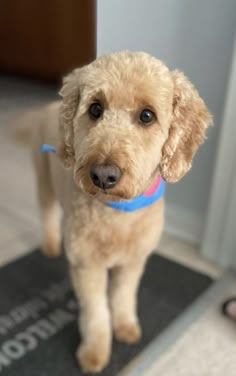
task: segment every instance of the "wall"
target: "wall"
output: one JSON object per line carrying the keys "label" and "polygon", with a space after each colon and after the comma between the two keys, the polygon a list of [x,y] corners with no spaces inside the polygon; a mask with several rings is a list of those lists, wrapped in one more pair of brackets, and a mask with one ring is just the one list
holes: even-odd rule
{"label": "wall", "polygon": [[201,149],[194,161],[193,167],[189,174],[179,183],[167,186],[167,227],[178,234],[195,241],[200,240],[206,214],[220,127],[229,70],[230,66],[236,20],[236,0],[146,0],[98,0],[98,55],[105,53],[124,49],[139,50],[144,50],[163,60],[171,68],[180,68],[195,84],[214,116],[215,127],[210,130],[208,141]]}

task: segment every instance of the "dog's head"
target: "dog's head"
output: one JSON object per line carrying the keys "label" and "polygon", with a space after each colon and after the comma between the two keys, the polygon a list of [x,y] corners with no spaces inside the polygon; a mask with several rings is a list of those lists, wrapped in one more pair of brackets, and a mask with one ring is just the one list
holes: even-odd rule
{"label": "dog's head", "polygon": [[172,72],[160,61],[145,53],[125,51],[104,56],[84,67],[75,70],[64,79],[64,83],[61,93],[63,100],[60,112],[60,122],[62,141],[60,149],[60,155],[65,165],[73,167],[75,181],[82,190],[103,200],[111,200],[130,199],[140,194],[149,187],[155,177],[159,174],[168,182],[176,182],[185,175],[191,166],[192,159],[199,146],[204,140],[206,129],[211,121],[211,117],[203,101],[194,87],[182,73],[177,71]]}

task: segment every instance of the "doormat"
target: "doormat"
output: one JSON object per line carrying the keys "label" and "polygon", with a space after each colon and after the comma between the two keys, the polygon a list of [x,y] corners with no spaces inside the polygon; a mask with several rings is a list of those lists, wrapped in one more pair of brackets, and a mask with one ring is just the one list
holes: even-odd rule
{"label": "doormat", "polygon": [[[79,340],[77,325],[78,319],[78,310],[76,301],[71,288],[66,262],[63,256],[55,260],[47,259],[37,250],[18,260],[0,268],[0,376],[81,376],[82,374],[75,361],[75,353]],[[132,346],[120,344],[114,340],[111,361],[104,371],[99,375],[106,376],[115,376],[196,299],[202,293],[210,286],[212,280],[208,277],[157,255],[152,255],[149,260],[141,284],[139,292],[139,316],[143,332],[142,339],[139,344]]]}

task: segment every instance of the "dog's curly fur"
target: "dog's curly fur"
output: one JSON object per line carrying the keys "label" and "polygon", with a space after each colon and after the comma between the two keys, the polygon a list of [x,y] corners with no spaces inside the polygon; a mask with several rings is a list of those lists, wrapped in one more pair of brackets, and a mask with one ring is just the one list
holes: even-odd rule
{"label": "dog's curly fur", "polygon": [[[80,303],[80,328],[82,339],[77,355],[80,364],[84,372],[97,372],[102,370],[109,360],[111,348],[111,326],[117,339],[132,344],[140,339],[141,331],[136,313],[136,293],[147,257],[156,246],[163,228],[163,198],[146,208],[130,213],[115,210],[105,205],[104,200],[127,200],[139,195],[149,187],[157,175],[161,175],[166,182],[176,182],[185,175],[191,166],[192,159],[198,147],[204,140],[206,129],[211,122],[211,117],[203,101],[197,91],[185,76],[180,71],[171,71],[160,61],[146,53],[125,51],[104,56],[84,67],[75,70],[65,78],[61,92],[63,100],[33,113],[24,121],[34,123],[36,127],[30,127],[30,139],[37,176],[38,192],[43,222],[43,251],[50,256],[57,256],[60,250],[60,205],[64,210],[63,230],[66,254],[69,261],[74,289]],[[90,168],[94,164],[113,164],[119,167],[122,172],[122,178],[114,188],[105,191],[95,186],[89,175]],[[104,106],[104,112],[101,118],[95,121],[88,115],[88,108],[93,101],[98,101]],[[146,126],[139,121],[139,114],[145,108],[152,110],[156,117],[152,124]],[[38,148],[43,142],[57,146],[59,156],[38,154]],[[108,292],[108,269],[112,273]]]}

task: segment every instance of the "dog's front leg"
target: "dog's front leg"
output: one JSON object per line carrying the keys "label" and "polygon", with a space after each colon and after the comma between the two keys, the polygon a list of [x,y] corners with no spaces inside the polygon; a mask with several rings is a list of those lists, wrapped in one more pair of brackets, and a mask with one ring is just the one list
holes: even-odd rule
{"label": "dog's front leg", "polygon": [[73,285],[80,304],[80,312],[79,323],[82,341],[78,349],[77,356],[80,366],[84,372],[100,372],[105,366],[109,360],[111,348],[111,329],[110,316],[108,308],[107,293],[107,271],[102,267],[95,265],[90,266],[72,267],[71,272]]}
{"label": "dog's front leg", "polygon": [[117,340],[131,344],[136,342],[140,339],[141,331],[136,311],[137,301],[137,292],[140,279],[142,275],[145,263],[145,259],[138,259],[125,265],[113,269],[112,272],[111,284],[109,293],[110,297],[110,303],[112,314],[112,322],[115,335]]}

